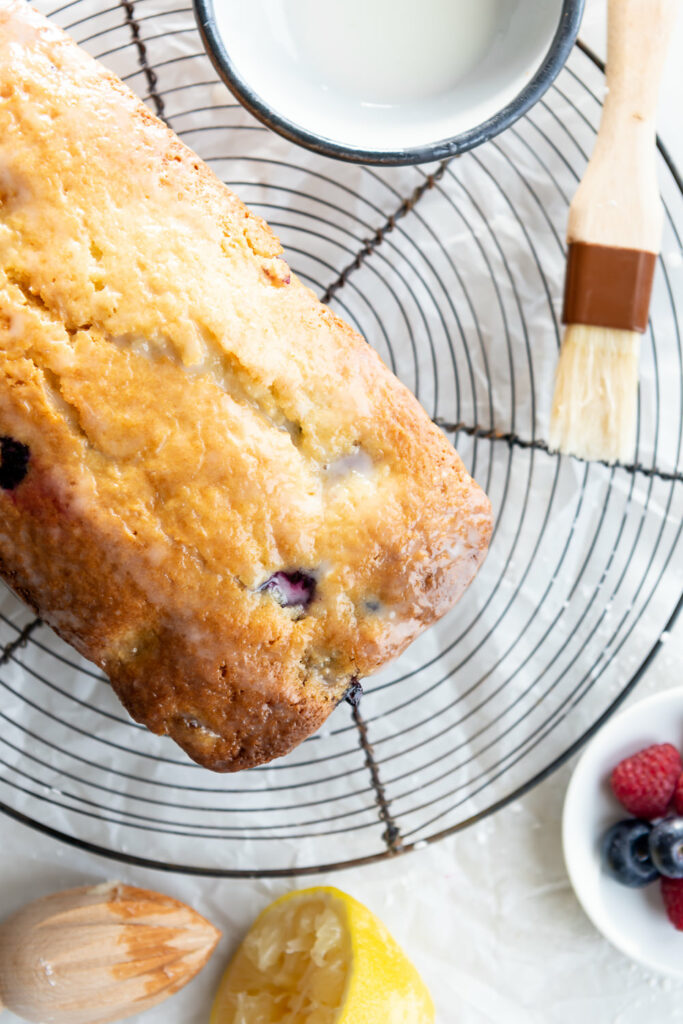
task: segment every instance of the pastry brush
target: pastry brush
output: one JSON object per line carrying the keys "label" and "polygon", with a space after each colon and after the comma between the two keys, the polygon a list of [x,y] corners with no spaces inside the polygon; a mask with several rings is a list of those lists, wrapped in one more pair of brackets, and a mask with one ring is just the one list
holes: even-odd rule
{"label": "pastry brush", "polygon": [[647,328],[649,304],[656,259],[661,243],[663,216],[656,172],[655,117],[659,85],[667,46],[679,7],[679,0],[608,0],[607,92],[594,151],[570,207],[567,233],[568,251],[563,316],[566,325],[556,377],[549,436],[550,448],[586,459],[629,462],[634,458],[636,424],[640,336]]}

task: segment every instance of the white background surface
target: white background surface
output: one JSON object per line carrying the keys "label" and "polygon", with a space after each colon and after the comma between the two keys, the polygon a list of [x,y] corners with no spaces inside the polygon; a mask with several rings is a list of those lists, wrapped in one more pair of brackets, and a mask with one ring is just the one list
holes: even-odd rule
{"label": "white background surface", "polygon": [[[601,1024],[648,1024],[683,1021],[683,984],[651,975],[628,962],[595,932],[573,896],[563,864],[560,835],[562,801],[572,766],[568,765],[518,802],[458,836],[400,860],[301,882],[301,885],[335,883],[369,905],[386,923],[417,964],[433,994],[440,1024]],[[0,816],[0,918],[29,899],[60,888],[116,877],[130,883],[163,890],[192,904],[223,929],[224,936],[216,955],[201,976],[181,994],[139,1019],[147,1024],[198,1024],[207,1020],[214,987],[232,951],[259,910],[273,897],[298,885],[295,881],[267,882],[200,880],[121,866],[71,849]],[[681,130],[683,27],[682,17],[666,68],[659,129],[679,167],[683,166],[683,134]],[[640,699],[644,694],[683,683],[683,624],[681,620],[630,702]],[[581,37],[604,54],[604,2],[589,0]]]}

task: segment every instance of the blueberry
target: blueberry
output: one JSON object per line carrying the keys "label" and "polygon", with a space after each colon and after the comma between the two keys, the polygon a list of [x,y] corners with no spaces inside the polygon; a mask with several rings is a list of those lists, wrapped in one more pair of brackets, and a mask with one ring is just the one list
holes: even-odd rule
{"label": "blueberry", "polygon": [[30,450],[28,446],[8,436],[2,436],[0,440],[0,488],[7,490],[12,490],[21,483],[28,471],[28,466],[30,455]]}
{"label": "blueberry", "polygon": [[602,841],[602,857],[603,865],[608,874],[622,884],[631,887],[642,887],[656,880],[660,875],[651,858],[649,841],[652,825],[647,821],[632,818],[618,822],[607,831]]}
{"label": "blueberry", "polygon": [[302,571],[285,572],[281,571],[275,573],[259,587],[259,591],[267,591],[283,607],[294,607],[307,608],[313,599],[316,585],[314,577]]}
{"label": "blueberry", "polygon": [[658,871],[663,875],[670,878],[683,878],[683,817],[674,817],[662,821],[655,825],[650,833],[649,844],[651,858]]}

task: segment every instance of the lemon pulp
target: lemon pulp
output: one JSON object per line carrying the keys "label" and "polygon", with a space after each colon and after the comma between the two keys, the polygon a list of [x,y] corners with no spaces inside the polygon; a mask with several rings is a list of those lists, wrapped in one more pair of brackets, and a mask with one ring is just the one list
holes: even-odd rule
{"label": "lemon pulp", "polygon": [[222,980],[213,1007],[210,1024],[434,1024],[434,1009],[428,992],[415,969],[383,925],[366,907],[338,889],[320,887],[286,895],[264,910],[241,945]]}
{"label": "lemon pulp", "polygon": [[220,1016],[212,1016],[212,1024],[298,1024],[302,1021],[312,1024],[335,1024],[343,1002],[350,962],[350,948],[342,923],[330,900],[321,895],[318,899],[285,902],[261,917],[248,935],[229,969],[229,986],[219,1012]]}

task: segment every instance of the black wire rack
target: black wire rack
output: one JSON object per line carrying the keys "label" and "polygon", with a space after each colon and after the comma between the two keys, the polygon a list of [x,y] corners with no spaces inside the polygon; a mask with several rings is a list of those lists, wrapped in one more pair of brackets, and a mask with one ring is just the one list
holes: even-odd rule
{"label": "black wire rack", "polygon": [[395,856],[467,826],[529,789],[575,751],[627,695],[663,643],[681,605],[683,354],[681,341],[683,186],[661,142],[659,166],[666,224],[648,332],[643,341],[636,461],[628,467],[591,464],[549,453],[544,439],[561,332],[559,321],[567,208],[593,143],[604,85],[600,62],[581,44],[545,98],[504,135],[467,155],[434,166],[380,169],[335,163],[276,138],[234,103],[203,51],[190,6],[181,0],[75,1],[58,5],[47,0],[36,5],[124,79],[280,235],[295,273],[364,334],[452,440],[494,503],[496,525],[488,562],[458,607],[389,668],[368,682],[360,710],[341,705],[323,730],[281,761],[234,776],[216,776],[190,763],[171,742],[151,735],[126,716],[98,671],[63,643],[8,592],[0,594],[0,805],[7,814],[61,840],[109,857],[171,871],[218,876],[305,874]]}

